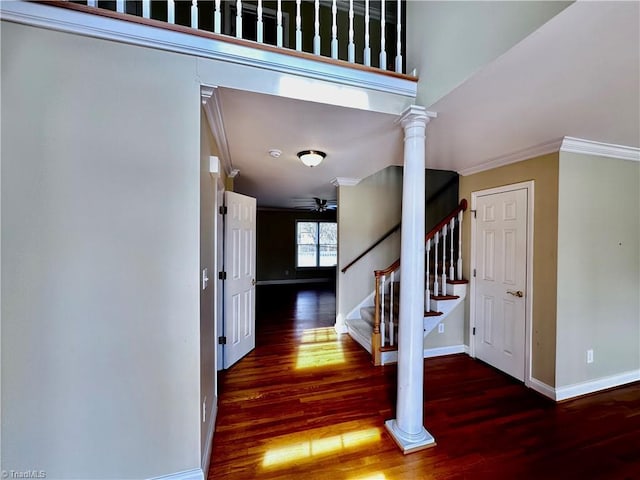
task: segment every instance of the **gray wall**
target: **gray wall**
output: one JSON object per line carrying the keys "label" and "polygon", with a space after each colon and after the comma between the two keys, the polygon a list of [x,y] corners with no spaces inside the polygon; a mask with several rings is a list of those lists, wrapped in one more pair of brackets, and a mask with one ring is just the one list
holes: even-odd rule
{"label": "gray wall", "polygon": [[2,470],[45,470],[49,479],[92,478],[147,478],[200,467],[199,244],[199,189],[200,95],[193,58],[2,22],[2,215],[1,219],[2,279]]}
{"label": "gray wall", "polygon": [[414,1],[407,2],[407,24],[406,29],[407,55],[407,70],[417,69],[419,78],[417,103],[428,107],[447,94],[475,73],[480,68],[498,57],[572,3],[573,2],[539,1]]}
{"label": "gray wall", "polygon": [[[640,372],[640,217],[637,210],[640,205],[640,163],[594,156],[561,152],[559,168],[557,332],[556,386],[560,387],[632,371]],[[587,349],[594,349],[594,363],[586,364]]]}
{"label": "gray wall", "polygon": [[302,210],[298,211],[272,210],[257,210],[257,232],[256,236],[257,248],[257,281],[282,281],[291,282],[296,280],[309,279],[335,280],[335,267],[325,268],[308,268],[296,269],[296,220],[317,220],[336,221],[336,212],[331,210],[322,213]]}

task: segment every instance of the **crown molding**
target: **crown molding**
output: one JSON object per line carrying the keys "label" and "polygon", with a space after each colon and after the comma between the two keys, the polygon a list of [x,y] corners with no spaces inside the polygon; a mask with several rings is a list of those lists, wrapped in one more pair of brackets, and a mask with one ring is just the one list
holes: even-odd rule
{"label": "crown molding", "polygon": [[337,177],[330,181],[334,186],[338,187],[343,186],[354,186],[358,184],[361,180],[362,179],[357,178],[341,177]]}
{"label": "crown molding", "polygon": [[570,137],[564,137],[559,151],[573,153],[594,155],[625,160],[640,161],[640,148],[605,143]]}
{"label": "crown molding", "polygon": [[471,167],[459,170],[458,173],[463,176],[467,176],[484,171],[489,170],[510,164],[559,151],[563,139],[561,138],[516,151],[502,156],[496,157],[490,160]]}
{"label": "crown molding", "polygon": [[218,147],[220,162],[228,178],[234,170],[231,160],[229,147],[222,114],[220,98],[218,87],[212,86],[201,86],[201,98],[206,117],[207,117],[212,134]]}

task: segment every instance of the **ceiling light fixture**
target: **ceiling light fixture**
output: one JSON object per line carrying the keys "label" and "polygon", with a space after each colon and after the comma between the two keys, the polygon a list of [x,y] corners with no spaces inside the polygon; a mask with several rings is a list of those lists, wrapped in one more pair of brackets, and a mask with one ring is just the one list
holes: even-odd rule
{"label": "ceiling light fixture", "polygon": [[306,150],[298,153],[297,155],[300,160],[304,164],[309,167],[313,167],[319,165],[326,156],[324,152],[316,150]]}

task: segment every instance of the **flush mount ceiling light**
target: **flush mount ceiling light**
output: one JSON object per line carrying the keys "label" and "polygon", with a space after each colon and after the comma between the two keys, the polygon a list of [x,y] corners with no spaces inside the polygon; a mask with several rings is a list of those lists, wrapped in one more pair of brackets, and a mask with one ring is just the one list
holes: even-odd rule
{"label": "flush mount ceiling light", "polygon": [[326,156],[324,152],[316,150],[306,150],[298,153],[297,155],[300,160],[304,164],[309,167],[313,167],[319,165]]}

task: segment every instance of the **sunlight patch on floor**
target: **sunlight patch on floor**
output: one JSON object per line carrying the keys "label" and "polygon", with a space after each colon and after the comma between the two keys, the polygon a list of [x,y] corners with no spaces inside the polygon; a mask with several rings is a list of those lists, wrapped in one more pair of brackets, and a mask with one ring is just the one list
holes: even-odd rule
{"label": "sunlight patch on floor", "polygon": [[[318,456],[337,453],[341,451],[380,441],[381,436],[381,432],[379,428],[371,428],[353,432],[349,432],[339,435],[323,438],[299,442],[283,447],[268,450],[265,454],[262,466],[266,468],[285,465],[311,459]],[[377,479],[378,477],[362,477],[365,478]],[[379,477],[381,480],[385,477]]]}
{"label": "sunlight patch on floor", "polygon": [[387,480],[387,478],[385,474],[381,472],[374,472],[376,473],[371,473],[363,475],[359,475],[356,477],[349,477],[349,479],[347,480]]}
{"label": "sunlight patch on floor", "polygon": [[309,329],[302,332],[301,343],[298,348],[298,352],[296,364],[296,369],[306,369],[338,364],[345,362],[344,354],[342,349],[342,345],[332,327]]}

